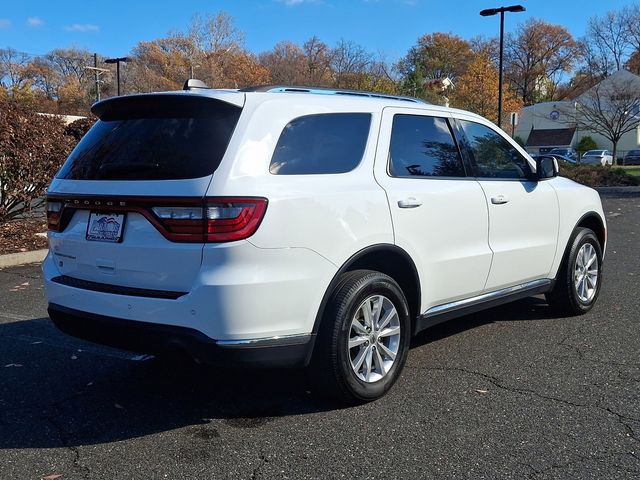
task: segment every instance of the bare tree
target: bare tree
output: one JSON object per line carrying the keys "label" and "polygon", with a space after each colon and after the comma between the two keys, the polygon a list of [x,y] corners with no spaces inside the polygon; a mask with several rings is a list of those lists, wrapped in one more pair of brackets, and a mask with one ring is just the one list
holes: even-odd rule
{"label": "bare tree", "polygon": [[316,36],[313,36],[304,43],[302,47],[307,63],[307,83],[311,85],[316,85],[321,86],[326,85],[330,82],[331,52],[328,46]]}
{"label": "bare tree", "polygon": [[581,130],[587,130],[602,135],[612,143],[613,157],[615,162],[618,143],[625,133],[635,130],[640,124],[640,99],[638,82],[634,79],[628,79],[627,74],[619,79],[610,76],[609,82],[601,82],[579,97],[576,103],[576,111],[569,115],[570,119]]}
{"label": "bare tree", "polygon": [[608,73],[621,69],[630,49],[629,36],[629,27],[627,19],[627,15],[623,12],[611,11],[601,17],[594,17],[590,19],[588,26],[586,40],[589,51],[593,56],[592,61],[596,61],[600,63],[600,69]]}
{"label": "bare tree", "polygon": [[215,14],[195,14],[192,18],[188,34],[199,50],[205,52],[231,52],[243,50],[244,46],[244,34],[235,26],[233,18],[223,10]]}
{"label": "bare tree", "polygon": [[21,88],[30,77],[26,74],[25,68],[29,61],[29,56],[12,48],[7,48],[5,49],[0,49],[0,84],[1,84],[9,88]]}
{"label": "bare tree", "polygon": [[277,84],[288,85],[305,85],[306,81],[307,62],[304,51],[294,42],[283,41],[276,44],[273,49],[260,55],[259,60],[260,64],[268,69],[271,73],[272,81]]}
{"label": "bare tree", "polygon": [[331,65],[334,77],[334,86],[339,88],[354,87],[354,78],[360,73],[365,72],[372,61],[372,55],[359,45],[353,42],[342,39],[332,51],[331,56]]}

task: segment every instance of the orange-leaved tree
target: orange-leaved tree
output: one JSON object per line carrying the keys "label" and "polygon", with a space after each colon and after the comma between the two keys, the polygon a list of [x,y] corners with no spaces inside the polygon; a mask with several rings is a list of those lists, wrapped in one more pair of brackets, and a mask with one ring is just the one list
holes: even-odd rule
{"label": "orange-leaved tree", "polygon": [[[498,87],[499,81],[497,68],[490,58],[487,52],[481,51],[473,55],[467,66],[466,70],[458,79],[450,93],[451,106],[471,111],[483,116],[494,122],[497,122],[498,100]],[[503,86],[503,113],[516,112],[522,108],[522,101],[506,82]]]}

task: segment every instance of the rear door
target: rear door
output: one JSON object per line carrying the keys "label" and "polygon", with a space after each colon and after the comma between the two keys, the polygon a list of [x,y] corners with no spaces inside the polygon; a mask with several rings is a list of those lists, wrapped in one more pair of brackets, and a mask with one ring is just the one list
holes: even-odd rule
{"label": "rear door", "polygon": [[421,281],[423,312],[434,306],[458,299],[474,296],[483,290],[489,271],[492,255],[488,243],[488,212],[482,188],[474,178],[467,176],[458,147],[453,137],[448,114],[436,111],[430,112],[420,109],[384,108],[375,166],[375,178],[387,193],[396,244],[410,254],[417,266]]}
{"label": "rear door", "polygon": [[489,244],[493,254],[491,270],[485,286],[485,291],[493,291],[505,287],[521,284],[529,281],[548,277],[555,256],[559,225],[559,210],[556,192],[549,182],[532,180],[531,167],[523,154],[496,129],[479,122],[473,117],[466,118],[457,119],[458,131],[471,165],[483,191],[489,215]]}
{"label": "rear door", "polygon": [[213,174],[223,157],[241,111],[242,94],[232,94],[227,101],[196,95],[181,94],[165,95],[141,95],[109,99],[96,105],[93,110],[100,119],[75,148],[53,181],[48,191],[49,243],[61,276],[71,283],[76,280],[146,289],[184,292],[190,289],[198,273],[202,256],[204,221],[203,216],[204,196]]}

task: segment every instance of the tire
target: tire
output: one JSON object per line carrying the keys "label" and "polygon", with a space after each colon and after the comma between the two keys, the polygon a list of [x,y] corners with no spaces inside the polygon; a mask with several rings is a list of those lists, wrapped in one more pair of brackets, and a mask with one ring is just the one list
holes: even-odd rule
{"label": "tire", "polygon": [[382,273],[368,270],[356,270],[343,275],[332,294],[325,310],[319,332],[311,370],[313,382],[319,393],[345,404],[358,404],[375,400],[385,395],[398,378],[405,364],[409,348],[411,335],[411,323],[407,301],[400,287],[392,278]]}
{"label": "tire", "polygon": [[[552,291],[546,294],[546,298],[549,304],[561,313],[569,315],[581,315],[591,310],[597,300],[602,284],[602,250],[598,239],[593,231],[587,228],[577,228],[571,237],[556,279],[556,283]],[[585,262],[591,265],[586,270],[583,266]]]}

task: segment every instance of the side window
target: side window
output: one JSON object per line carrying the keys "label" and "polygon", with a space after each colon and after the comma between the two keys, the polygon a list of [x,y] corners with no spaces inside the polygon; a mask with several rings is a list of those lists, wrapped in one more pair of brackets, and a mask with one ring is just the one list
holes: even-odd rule
{"label": "side window", "polygon": [[284,175],[307,174],[328,174],[343,173],[353,170],[360,162],[363,156],[371,124],[371,115],[367,113],[334,113],[309,115],[296,118],[286,125],[278,141],[271,161],[269,170],[273,174]]}
{"label": "side window", "polygon": [[528,179],[532,171],[527,160],[505,139],[495,131],[483,125],[469,121],[459,120],[473,154],[473,161],[477,176],[484,178]]}
{"label": "side window", "polygon": [[437,117],[399,114],[394,116],[393,122],[389,155],[390,159],[389,172],[393,177],[464,177],[465,173],[458,149],[446,119]]}

